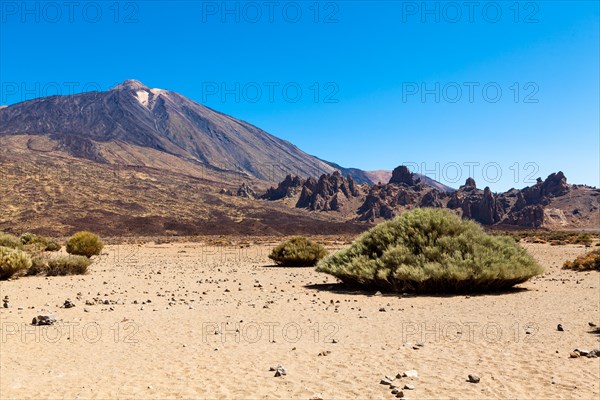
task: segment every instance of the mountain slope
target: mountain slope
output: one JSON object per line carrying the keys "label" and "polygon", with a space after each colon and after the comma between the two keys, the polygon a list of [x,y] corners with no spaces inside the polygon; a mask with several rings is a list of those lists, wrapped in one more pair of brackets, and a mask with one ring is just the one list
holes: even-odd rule
{"label": "mountain slope", "polygon": [[[138,156],[149,148],[207,168],[218,169],[245,174],[264,180],[273,181],[289,173],[305,176],[316,176],[334,171],[333,167],[312,156],[305,153],[289,142],[277,138],[254,126],[213,110],[190,100],[180,94],[164,90],[148,88],[138,81],[129,80],[106,92],[92,92],[69,96],[55,96],[28,101],[0,109],[0,136],[22,134],[47,136],[57,143],[57,147],[73,156],[103,163],[121,163],[137,165],[140,161]],[[143,165],[152,167],[154,161],[161,161],[155,157],[145,161]],[[120,151],[127,146],[129,151]],[[131,160],[126,154],[131,153]]]}

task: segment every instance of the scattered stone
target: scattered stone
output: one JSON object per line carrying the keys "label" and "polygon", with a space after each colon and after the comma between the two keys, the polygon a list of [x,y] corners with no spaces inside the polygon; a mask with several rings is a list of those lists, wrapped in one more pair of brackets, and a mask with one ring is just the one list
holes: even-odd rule
{"label": "scattered stone", "polygon": [[388,385],[388,386],[392,384],[392,379],[388,378],[390,377],[387,377],[387,376],[382,379],[381,378],[380,384],[384,385]]}
{"label": "scattered stone", "polygon": [[[418,372],[415,370],[406,370],[408,371],[404,371],[401,375],[401,377],[416,378],[418,378]],[[400,375],[399,373],[398,375]]]}
{"label": "scattered stone", "polygon": [[560,332],[564,331],[564,326],[563,328],[562,324],[558,324],[557,327],[557,331],[562,331]]}
{"label": "scattered stone", "polygon": [[332,339],[332,343],[335,344],[337,344],[339,341],[336,339]]}
{"label": "scattered stone", "polygon": [[39,325],[37,326],[44,325],[52,325],[56,322],[56,318],[51,314],[42,314],[35,317],[34,317],[32,321],[32,325]]}
{"label": "scattered stone", "polygon": [[592,322],[588,322],[588,325],[591,327],[596,327],[596,324]]}
{"label": "scattered stone", "polygon": [[408,383],[404,385],[404,389],[409,390],[414,390],[415,388],[416,387],[412,384]]}
{"label": "scattered stone", "polygon": [[382,296],[382,293],[379,291],[378,291],[373,295],[376,296]]}
{"label": "scattered stone", "polygon": [[404,398],[404,393],[401,391],[400,391],[396,394],[396,398]]}
{"label": "scattered stone", "polygon": [[386,309],[383,307],[382,306],[379,310],[379,312],[386,312]]}
{"label": "scattered stone", "polygon": [[571,352],[570,354],[570,358],[579,358],[580,356],[580,354],[576,352]]}
{"label": "scattered stone", "polygon": [[472,374],[469,374],[468,377],[468,381],[471,383],[478,383],[480,382],[480,378],[476,375]]}
{"label": "scattered stone", "polygon": [[575,352],[582,356],[587,356],[590,352],[589,350],[581,349],[578,348],[573,351]]}
{"label": "scattered stone", "polygon": [[287,375],[287,369],[280,365],[279,364],[276,368],[274,377],[280,377],[286,375]]}
{"label": "scattered stone", "polygon": [[69,299],[65,300],[65,301],[63,305],[64,308],[71,308],[75,307],[75,304]]}

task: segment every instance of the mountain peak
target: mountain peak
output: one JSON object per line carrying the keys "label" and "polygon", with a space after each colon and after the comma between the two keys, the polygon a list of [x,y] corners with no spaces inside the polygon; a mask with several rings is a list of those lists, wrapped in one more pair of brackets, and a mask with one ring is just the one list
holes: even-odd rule
{"label": "mountain peak", "polygon": [[146,86],[141,82],[137,80],[129,79],[131,80],[126,80],[120,84],[111,89],[112,90],[149,90],[150,88]]}

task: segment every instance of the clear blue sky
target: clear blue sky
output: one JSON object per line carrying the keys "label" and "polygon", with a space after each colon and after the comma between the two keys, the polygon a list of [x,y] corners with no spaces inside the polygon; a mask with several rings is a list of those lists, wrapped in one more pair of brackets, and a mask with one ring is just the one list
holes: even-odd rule
{"label": "clear blue sky", "polygon": [[5,2],[0,3],[0,82],[2,86],[0,104],[10,104],[38,96],[94,88],[105,90],[125,79],[136,78],[149,86],[177,91],[208,106],[247,121],[292,142],[309,153],[338,164],[366,169],[391,169],[403,162],[453,187],[463,183],[472,164],[474,178],[481,187],[487,185],[497,191],[526,186],[534,179],[562,169],[570,182],[599,186],[600,153],[599,100],[599,2],[591,1],[485,2],[471,9],[462,2],[428,2],[424,10],[421,1],[245,2],[171,2],[162,1],[100,2],[79,1],[74,7],[61,2]]}

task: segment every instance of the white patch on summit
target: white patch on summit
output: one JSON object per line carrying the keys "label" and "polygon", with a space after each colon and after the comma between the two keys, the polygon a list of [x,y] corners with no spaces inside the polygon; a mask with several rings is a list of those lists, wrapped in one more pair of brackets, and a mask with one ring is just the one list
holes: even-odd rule
{"label": "white patch on summit", "polygon": [[136,98],[144,107],[148,108],[149,102],[149,94],[147,91],[143,90],[139,90],[135,92],[136,94]]}
{"label": "white patch on summit", "polygon": [[165,91],[162,89],[154,88],[149,90],[153,93],[156,97],[157,96],[163,92]]}

